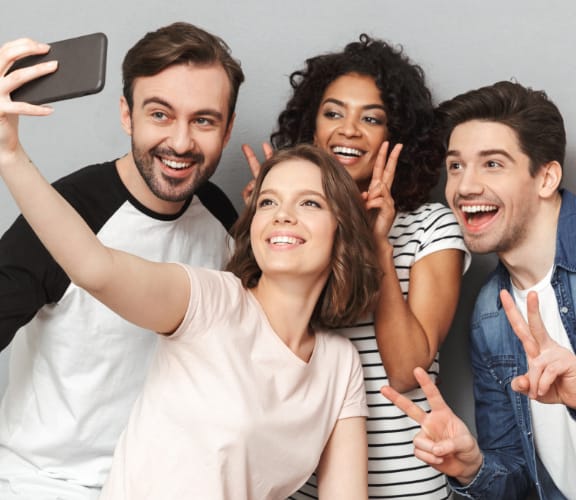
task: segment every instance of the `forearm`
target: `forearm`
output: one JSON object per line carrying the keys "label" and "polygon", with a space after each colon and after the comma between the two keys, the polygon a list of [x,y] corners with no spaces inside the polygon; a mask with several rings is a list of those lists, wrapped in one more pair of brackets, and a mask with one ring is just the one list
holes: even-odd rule
{"label": "forearm", "polygon": [[361,500],[368,498],[367,483],[368,472],[367,467],[367,439],[365,417],[352,417],[338,420],[330,438],[323,452],[317,472],[319,500],[344,500],[355,499]]}
{"label": "forearm", "polygon": [[431,345],[424,329],[404,299],[392,257],[392,249],[381,249],[379,257],[380,265],[383,272],[380,295],[374,316],[375,324],[375,331],[379,352],[391,386],[400,392],[405,392],[416,387],[417,383],[413,375],[414,368],[420,366],[426,369],[431,365],[436,354],[437,345]]}

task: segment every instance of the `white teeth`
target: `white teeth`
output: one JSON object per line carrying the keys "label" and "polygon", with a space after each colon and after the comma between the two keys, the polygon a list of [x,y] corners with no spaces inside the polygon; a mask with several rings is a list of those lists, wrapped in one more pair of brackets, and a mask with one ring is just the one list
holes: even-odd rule
{"label": "white teeth", "polygon": [[338,154],[343,154],[348,156],[352,156],[359,157],[363,155],[363,151],[362,151],[358,149],[340,146],[333,146],[332,149],[333,153]]}
{"label": "white teeth", "polygon": [[169,167],[175,169],[184,169],[189,167],[191,163],[185,162],[178,162],[170,160],[165,159],[161,159],[162,162]]}
{"label": "white teeth", "polygon": [[270,239],[270,243],[275,244],[297,244],[301,242],[302,241],[294,237],[286,236],[276,236],[271,238]]}
{"label": "white teeth", "polygon": [[498,210],[499,209],[495,206],[491,205],[474,205],[470,206],[462,206],[461,209],[464,213],[470,213],[489,212]]}

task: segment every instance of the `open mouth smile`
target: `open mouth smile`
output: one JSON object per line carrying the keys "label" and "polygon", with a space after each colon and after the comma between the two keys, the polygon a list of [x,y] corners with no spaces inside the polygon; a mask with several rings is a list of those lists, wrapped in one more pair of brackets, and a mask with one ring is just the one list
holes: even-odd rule
{"label": "open mouth smile", "polygon": [[362,157],[366,152],[359,149],[341,146],[331,146],[331,150],[334,155],[341,156],[348,158],[358,158]]}
{"label": "open mouth smile", "polygon": [[275,246],[286,246],[299,245],[305,242],[303,239],[291,236],[283,235],[274,236],[268,239],[269,243]]}
{"label": "open mouth smile", "polygon": [[183,170],[191,167],[193,163],[194,162],[189,162],[170,160],[159,157],[158,157],[161,162],[166,166],[172,169],[177,170]]}
{"label": "open mouth smile", "polygon": [[474,228],[478,228],[491,222],[498,213],[499,211],[498,206],[490,204],[476,204],[474,205],[461,205],[460,209],[467,225]]}

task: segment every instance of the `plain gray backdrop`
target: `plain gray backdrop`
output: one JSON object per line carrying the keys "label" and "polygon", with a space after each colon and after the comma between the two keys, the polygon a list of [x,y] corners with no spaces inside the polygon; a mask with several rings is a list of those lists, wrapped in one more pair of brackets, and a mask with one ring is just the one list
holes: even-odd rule
{"label": "plain gray backdrop", "polygon": [[[119,98],[121,94],[120,65],[125,52],[146,32],[175,21],[189,21],[220,36],[231,46],[234,57],[240,60],[247,78],[240,92],[236,121],[232,137],[213,180],[228,194],[238,209],[242,209],[241,190],[251,176],[239,149],[243,142],[256,147],[267,138],[289,94],[288,74],[301,66],[306,58],[322,52],[338,50],[364,32],[403,46],[407,54],[424,69],[437,103],[464,91],[501,80],[514,79],[533,88],[544,89],[563,111],[567,128],[569,148],[566,162],[565,185],[575,187],[573,138],[576,108],[573,95],[576,88],[576,69],[572,58],[576,44],[576,4],[563,0],[485,0],[481,2],[468,0],[357,0],[345,2],[340,0],[293,1],[221,0],[204,1],[160,0],[79,2],[71,0],[57,0],[50,2],[24,0],[5,4],[2,9],[1,42],[25,36],[48,42],[98,31],[106,33],[109,41],[107,85],[100,94],[55,104],[55,113],[48,118],[21,118],[21,140],[33,160],[51,181],[84,165],[119,157],[128,151],[130,144],[119,123]],[[473,265],[465,276],[459,310],[441,357],[441,389],[455,410],[470,424],[474,420],[467,348],[468,319],[477,289],[495,261],[493,256],[474,258]],[[0,184],[0,232],[4,232],[18,212],[4,186]],[[0,355],[0,394],[5,386],[7,355],[6,351]],[[435,196],[441,197],[440,187]]]}

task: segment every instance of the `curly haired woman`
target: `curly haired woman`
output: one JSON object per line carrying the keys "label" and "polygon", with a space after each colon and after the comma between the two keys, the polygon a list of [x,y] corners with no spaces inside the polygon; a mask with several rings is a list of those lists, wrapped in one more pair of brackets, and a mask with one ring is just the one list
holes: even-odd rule
{"label": "curly haired woman", "polygon": [[[402,50],[363,34],[358,41],[348,44],[343,51],[324,54],[308,59],[303,68],[291,74],[292,95],[278,119],[278,127],[271,137],[272,147],[279,149],[301,143],[313,143],[332,154],[348,171],[363,192],[367,208],[372,209],[373,192],[383,192],[385,201],[372,222],[382,272],[381,295],[372,317],[353,327],[340,329],[341,333],[351,339],[361,355],[370,414],[367,420],[369,451],[369,498],[396,498],[441,499],[450,496],[444,477],[414,457],[411,442],[419,427],[380,395],[379,388],[387,383],[427,410],[427,403],[411,372],[417,366],[424,367],[434,379],[438,373],[438,351],[447,334],[457,306],[462,275],[471,259],[453,214],[442,203],[429,203],[430,193],[439,178],[443,151],[434,131],[432,99],[421,68],[411,62]],[[317,498],[313,476],[294,498]],[[256,155],[247,145],[243,149],[253,171],[259,170]],[[265,152],[268,156],[273,149],[265,145]],[[389,155],[389,145],[394,145]]]}

